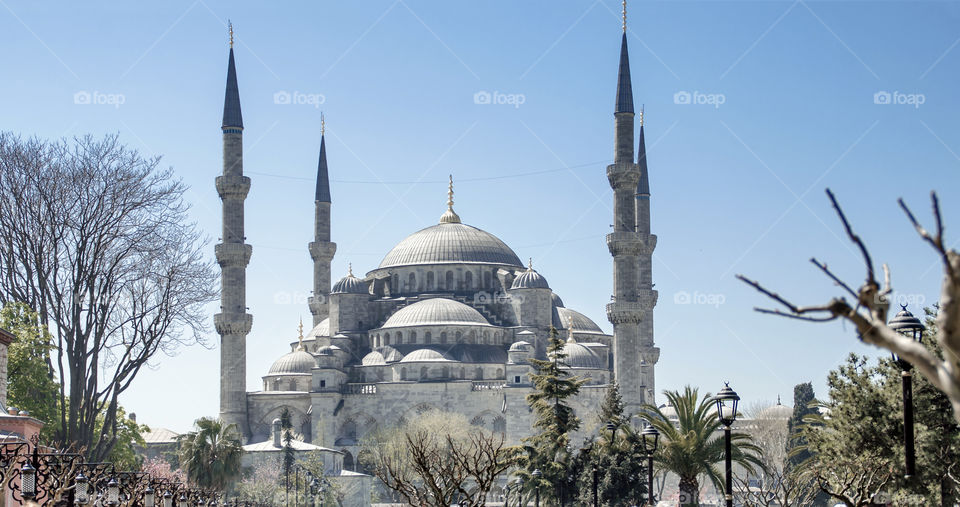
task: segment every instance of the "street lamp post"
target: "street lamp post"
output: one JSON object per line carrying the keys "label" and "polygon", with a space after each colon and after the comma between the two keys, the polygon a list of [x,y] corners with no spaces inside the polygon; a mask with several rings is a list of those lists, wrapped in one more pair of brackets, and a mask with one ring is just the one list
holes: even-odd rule
{"label": "street lamp post", "polygon": [[36,488],[37,474],[36,470],[28,460],[21,468],[21,495],[24,501],[31,501],[35,498],[37,493]]}
{"label": "street lamp post", "polygon": [[74,481],[75,485],[75,493],[74,497],[77,504],[84,506],[89,502],[89,492],[88,488],[89,480],[82,472],[76,476]]}
{"label": "street lamp post", "polygon": [[539,469],[535,469],[532,473],[532,475],[535,481],[535,507],[540,507],[540,480],[542,477],[542,473]]}
{"label": "street lamp post", "polygon": [[598,494],[598,469],[595,464],[592,469],[592,483],[593,503],[593,507],[599,507]]}
{"label": "street lamp post", "polygon": [[115,479],[111,478],[107,485],[107,489],[106,504],[109,506],[115,506],[119,504],[119,483]]}
{"label": "street lamp post", "polygon": [[524,481],[522,477],[521,477],[517,479],[518,502],[518,504],[517,502],[518,507],[522,507],[523,505],[522,500],[523,502],[523,490],[522,492]]}
{"label": "street lamp post", "polygon": [[653,490],[654,485],[653,482],[654,475],[653,470],[653,458],[658,446],[659,432],[653,426],[648,423],[641,432],[641,436],[642,444],[648,460],[647,467],[648,479],[647,483],[648,491],[648,504],[652,506],[655,505],[655,500]]}
{"label": "street lamp post", "polygon": [[740,398],[736,392],[730,388],[728,382],[722,390],[716,395],[715,399],[717,406],[717,411],[720,422],[724,425],[725,437],[725,467],[726,471],[725,484],[725,498],[727,507],[733,507],[732,481],[731,436],[731,426],[735,421],[737,413],[737,408]]}
{"label": "street lamp post", "polygon": [[[912,365],[894,353],[893,359],[901,369],[904,416],[904,429],[903,434],[905,450],[905,478],[910,479],[915,473],[914,423],[913,418],[912,383]],[[919,343],[922,341],[922,337],[925,327],[922,322],[906,309],[906,305],[901,305],[901,310],[889,323],[890,328],[904,336],[912,339]]]}

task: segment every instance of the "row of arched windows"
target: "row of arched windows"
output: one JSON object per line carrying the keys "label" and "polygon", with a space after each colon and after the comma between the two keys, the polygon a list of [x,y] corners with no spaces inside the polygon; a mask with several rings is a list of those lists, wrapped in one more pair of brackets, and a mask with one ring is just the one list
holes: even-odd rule
{"label": "row of arched windows", "polygon": [[[445,344],[450,343],[450,337],[446,331],[442,332],[435,338],[432,332],[427,331],[422,335],[423,341],[419,341],[418,331],[410,331],[405,335],[402,330],[391,332],[378,333],[370,336],[370,348],[377,348],[391,345],[412,344]],[[496,345],[502,344],[503,335],[501,331],[486,329],[482,331],[471,330],[465,334],[461,331],[454,331],[452,343],[462,343]]]}
{"label": "row of arched windows", "polygon": [[[400,373],[400,381],[425,380],[430,379],[430,369],[424,366],[419,369],[419,376],[414,377],[418,370],[412,368],[402,367]],[[451,368],[448,366],[443,366],[440,370],[437,379],[449,379],[453,378],[467,380],[467,368],[462,366],[458,369],[454,369],[452,373],[459,375],[456,377],[451,377]],[[484,380],[484,371],[482,367],[477,367],[470,372],[473,374],[472,380]],[[504,373],[502,368],[498,368],[495,373],[494,379],[499,379],[503,378]]]}
{"label": "row of arched windows", "polygon": [[463,271],[462,279],[458,280],[453,269],[436,274],[432,271],[428,271],[424,276],[418,277],[414,271],[407,274],[402,286],[400,275],[395,273],[391,278],[391,293],[409,293],[439,291],[467,291],[477,289],[489,289],[493,288],[494,275],[492,271],[482,271],[482,283],[479,287],[474,284],[474,272],[470,270]]}

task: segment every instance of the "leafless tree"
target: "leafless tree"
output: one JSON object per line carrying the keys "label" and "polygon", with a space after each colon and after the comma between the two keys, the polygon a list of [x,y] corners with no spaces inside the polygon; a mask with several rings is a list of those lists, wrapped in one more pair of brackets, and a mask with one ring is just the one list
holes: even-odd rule
{"label": "leafless tree", "polygon": [[836,459],[830,466],[822,467],[814,465],[805,471],[815,480],[818,487],[824,492],[841,501],[848,507],[858,507],[872,505],[877,498],[885,493],[885,489],[895,476],[894,468],[889,460],[867,453],[860,456]]}
{"label": "leafless tree", "polygon": [[896,332],[887,325],[892,290],[890,269],[883,263],[883,285],[878,281],[872,258],[864,242],[854,231],[832,192],[828,188],[826,192],[841,222],[850,241],[856,245],[861,255],[866,271],[866,278],[862,285],[856,290],[829,269],[826,263],[812,257],[811,262],[845,294],[834,298],[822,305],[798,306],[779,294],[742,275],[738,278],[781,305],[783,309],[756,308],[760,312],[812,322],[824,322],[842,319],[854,325],[862,341],[891,351],[912,364],[935,386],[946,394],[952,403],[955,418],[960,422],[960,253],[947,247],[943,236],[944,228],[937,193],[931,193],[932,210],[937,229],[932,233],[922,226],[901,198],[898,203],[921,238],[931,246],[940,258],[944,271],[937,319],[938,329],[937,340],[945,354],[943,361],[921,344]]}
{"label": "leafless tree", "polygon": [[[476,507],[483,506],[498,477],[513,465],[518,452],[517,448],[505,446],[504,435],[477,428],[471,428],[463,417],[437,411],[431,411],[402,427],[385,432],[367,444],[369,461],[365,464],[384,485],[395,492],[411,505],[438,507],[457,505]],[[460,424],[449,424],[457,420]]]}
{"label": "leafless tree", "polygon": [[172,353],[182,346],[201,342],[207,318],[203,306],[215,298],[216,273],[200,252],[205,242],[188,217],[183,195],[187,188],[168,170],[158,170],[159,158],[148,158],[122,145],[115,134],[97,140],[89,136],[50,142],[0,132],[0,302],[23,301],[39,312],[41,323],[51,330],[57,348],[49,364],[61,380],[59,403],[62,409],[55,433],[60,445],[74,444],[88,449],[88,457],[98,462],[107,456],[116,441],[118,398],[158,352]]}
{"label": "leafless tree", "polygon": [[789,434],[788,419],[767,409],[773,406],[769,403],[755,403],[747,412],[750,418],[746,429],[753,439],[754,443],[762,449],[761,459],[764,465],[755,481],[751,481],[749,476],[738,474],[735,478],[738,499],[747,507],[785,507],[810,505],[816,492],[816,485],[808,478],[802,476],[790,468],[788,452]]}

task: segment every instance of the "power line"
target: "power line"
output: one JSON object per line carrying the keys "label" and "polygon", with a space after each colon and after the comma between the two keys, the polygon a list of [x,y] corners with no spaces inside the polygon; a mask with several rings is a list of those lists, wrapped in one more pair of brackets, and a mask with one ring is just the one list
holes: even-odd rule
{"label": "power line", "polygon": [[[608,159],[599,161],[559,168],[495,176],[479,177],[457,178],[458,182],[490,181],[525,177],[558,172],[594,166],[601,164],[606,164],[611,161]],[[346,180],[334,179],[330,181],[335,183],[354,184],[428,184],[447,183],[447,180],[432,180],[406,181],[392,180],[388,181],[372,180]],[[304,181],[313,181],[313,178],[261,172],[247,171],[247,174],[285,179]]]}

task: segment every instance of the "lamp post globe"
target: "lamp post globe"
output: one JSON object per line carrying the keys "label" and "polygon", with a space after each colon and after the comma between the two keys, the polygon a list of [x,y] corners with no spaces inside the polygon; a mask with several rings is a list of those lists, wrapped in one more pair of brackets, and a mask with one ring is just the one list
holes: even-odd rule
{"label": "lamp post globe", "polygon": [[173,503],[173,494],[168,490],[166,491],[165,491],[163,495],[162,500],[163,507],[172,507]]}
{"label": "lamp post globe", "polygon": [[188,500],[185,494],[181,493],[177,503],[178,503],[178,507],[188,507]]}
{"label": "lamp post globe", "polygon": [[155,490],[149,484],[144,493],[144,507],[155,507]]}
{"label": "lamp post globe", "polygon": [[111,478],[107,485],[106,504],[112,506],[119,505],[119,483],[115,479]]}
{"label": "lamp post globe", "polygon": [[535,507],[539,507],[540,503],[540,480],[543,474],[539,469],[535,469],[532,473],[532,477],[534,478],[535,482]]}
{"label": "lamp post globe", "polygon": [[648,422],[640,433],[642,445],[647,457],[647,487],[648,505],[655,505],[653,490],[653,458],[658,446],[659,434],[658,430]]}
{"label": "lamp post globe", "polygon": [[[893,352],[893,361],[901,368],[904,418],[904,428],[903,433],[905,452],[905,466],[904,475],[906,479],[910,479],[915,473],[914,417],[913,411],[912,380],[912,365]],[[925,326],[919,319],[906,309],[906,305],[901,305],[901,311],[888,323],[889,327],[898,333],[921,344]]]}

